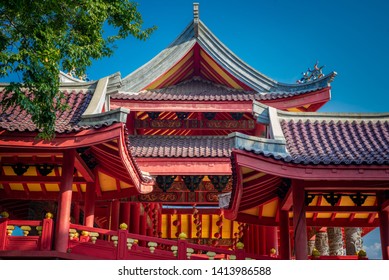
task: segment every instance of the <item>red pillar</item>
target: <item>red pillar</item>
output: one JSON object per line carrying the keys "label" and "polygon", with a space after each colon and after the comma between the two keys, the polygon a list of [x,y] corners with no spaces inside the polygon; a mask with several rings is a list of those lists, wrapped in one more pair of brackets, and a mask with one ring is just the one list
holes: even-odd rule
{"label": "red pillar", "polygon": [[130,210],[131,206],[130,202],[124,202],[120,204],[120,216],[119,223],[124,223],[128,225],[129,225],[130,217]]}
{"label": "red pillar", "polygon": [[258,241],[260,245],[259,246],[259,254],[261,255],[265,255],[267,254],[266,249],[266,233],[265,226],[258,226],[259,236],[259,237]]}
{"label": "red pillar", "polygon": [[80,224],[80,207],[79,202],[75,202],[74,204],[73,211],[74,223],[76,224]]}
{"label": "red pillar", "polygon": [[140,217],[139,230],[139,234],[144,235],[146,235],[147,223],[147,216],[148,214],[144,208],[143,213]]}
{"label": "red pillar", "polygon": [[130,217],[130,229],[131,233],[139,234],[140,222],[140,203],[133,203],[131,204]]}
{"label": "red pillar", "polygon": [[267,226],[266,228],[265,226],[266,238],[266,255],[270,255],[270,250],[274,248],[277,252],[278,250],[278,243],[277,232],[277,228],[274,226]]}
{"label": "red pillar", "polygon": [[288,211],[280,210],[280,255],[281,259],[286,260],[290,260],[291,258],[291,248],[289,230],[289,213]]}
{"label": "red pillar", "polygon": [[308,260],[308,249],[307,230],[306,226],[305,205],[305,195],[304,188],[300,187],[293,182],[292,184],[293,196],[293,217],[294,237],[294,241],[295,255],[297,260]]}
{"label": "red pillar", "polygon": [[266,126],[263,124],[256,123],[255,126],[255,130],[254,135],[258,137],[266,137]]}
{"label": "red pillar", "polygon": [[119,228],[119,224],[120,206],[120,201],[118,200],[113,200],[112,204],[111,221],[111,229],[114,230],[118,230]]}
{"label": "red pillar", "polygon": [[74,166],[75,154],[75,150],[73,149],[63,153],[62,175],[59,194],[58,203],[56,234],[55,247],[58,252],[66,252],[68,247],[69,232],[71,207],[72,195],[72,189]]}
{"label": "red pillar", "polygon": [[389,210],[383,210],[379,213],[380,225],[380,233],[382,252],[382,256],[383,260],[388,260],[389,258]]}
{"label": "red pillar", "polygon": [[[84,225],[89,227],[93,227],[94,226],[94,222],[95,202],[96,197],[95,190],[96,184],[94,183],[88,183],[86,187],[85,200],[84,216],[85,215],[84,221]],[[95,180],[98,180],[97,176]]]}

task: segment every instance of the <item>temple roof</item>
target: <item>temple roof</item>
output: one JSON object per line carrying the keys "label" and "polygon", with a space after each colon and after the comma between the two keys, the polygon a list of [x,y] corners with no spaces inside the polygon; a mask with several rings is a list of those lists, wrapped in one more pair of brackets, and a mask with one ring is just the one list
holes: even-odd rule
{"label": "temple roof", "polygon": [[231,152],[231,145],[232,143],[228,137],[222,136],[144,136],[138,135],[129,137],[130,143],[132,147],[132,152],[135,157],[157,157],[176,158],[180,157],[183,158],[187,157],[191,158],[206,157],[229,157]]}
{"label": "temple roof", "polygon": [[[254,101],[254,114],[260,122],[269,123],[273,139],[262,139],[255,137],[238,134],[235,147],[258,154],[297,164],[315,165],[322,164],[327,165],[331,164],[340,165],[370,165],[374,164],[385,165],[389,164],[389,114],[359,114],[317,113],[297,113],[285,112],[273,109]],[[267,140],[266,146],[262,143]]]}
{"label": "temple roof", "polygon": [[165,101],[169,100],[184,101],[231,101],[270,100],[295,96],[324,88],[319,86],[317,88],[313,89],[308,88],[293,92],[268,92],[260,94],[252,90],[234,89],[221,84],[214,83],[208,80],[206,80],[198,76],[196,76],[178,84],[162,88],[145,90],[135,93],[120,92],[116,94],[111,95],[111,98],[116,99],[151,101]]}
{"label": "temple roof", "polygon": [[[63,111],[57,111],[56,113],[55,132],[59,133],[80,131],[83,128],[88,128],[88,126],[79,126],[78,124],[81,120],[82,115],[88,106],[92,97],[92,92],[87,89],[83,90],[62,91],[63,95],[64,95],[66,104],[68,104],[70,109]],[[0,114],[0,128],[10,131],[36,131],[37,129],[31,118],[31,115],[17,105],[9,108]],[[0,92],[0,102],[4,101],[6,95],[4,90]]]}
{"label": "temple roof", "polygon": [[262,94],[271,93],[302,92],[312,91],[328,86],[337,73],[333,72],[327,75],[312,81],[301,84],[287,84],[279,82],[270,78],[251,67],[243,61],[223,44],[206,26],[196,15],[194,19],[174,41],[151,60],[127,76],[122,80],[123,84],[120,90],[124,92],[137,92],[147,89],[152,89],[165,87],[190,78],[194,76],[200,76],[218,83],[226,85],[233,88],[250,90]]}
{"label": "temple roof", "polygon": [[[106,101],[107,92],[116,84],[116,74],[102,79],[95,82],[69,81],[61,85],[60,90],[63,94],[68,108],[64,111],[57,111],[55,126],[56,136],[48,141],[37,138],[38,130],[32,120],[31,115],[17,105],[3,111],[0,105],[0,173],[5,174],[0,181],[0,193],[11,197],[24,197],[28,199],[35,199],[43,197],[50,199],[57,197],[56,193],[59,189],[61,169],[63,168],[63,155],[75,150],[75,167],[77,171],[73,175],[73,191],[78,193],[77,199],[82,200],[88,183],[94,182],[97,186],[98,197],[102,199],[124,197],[140,193],[147,193],[152,191],[153,179],[145,172],[141,171],[131,154],[125,128],[125,124],[129,110],[121,108],[113,110],[107,110]],[[41,164],[53,167],[48,171],[51,176],[42,175],[39,171]],[[1,103],[10,93],[6,93],[3,83],[0,87],[0,99]],[[26,168],[21,175],[17,174],[14,167],[22,164]],[[38,180],[43,183],[38,186],[33,183]],[[24,189],[20,190],[21,181]]]}
{"label": "temple roof", "polygon": [[[125,110],[117,110],[100,114],[103,110],[106,95],[109,90],[117,86],[118,73],[92,82],[87,82],[79,80],[75,81],[71,80],[64,80],[60,86],[60,90],[64,97],[63,102],[69,106],[65,111],[56,110],[55,133],[63,133],[76,132],[84,129],[93,128],[98,128],[104,126],[108,126],[115,122],[125,121],[123,114]],[[10,131],[28,131],[32,132],[37,130],[36,126],[33,122],[30,115],[17,104],[0,113],[0,128]],[[7,97],[5,89],[6,84],[0,84],[0,103]],[[68,76],[61,72],[61,79]],[[0,104],[0,109],[3,107]]]}

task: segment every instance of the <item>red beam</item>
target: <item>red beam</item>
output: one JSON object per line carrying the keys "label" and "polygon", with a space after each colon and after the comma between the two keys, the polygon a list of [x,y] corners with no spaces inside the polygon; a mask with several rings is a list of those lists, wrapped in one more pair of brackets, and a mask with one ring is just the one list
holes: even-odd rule
{"label": "red beam", "polygon": [[275,219],[270,217],[265,217],[259,218],[258,216],[254,216],[249,214],[243,213],[239,213],[237,216],[236,221],[242,222],[245,223],[261,225],[266,226],[276,226],[277,224],[275,221]]}
{"label": "red beam", "polygon": [[293,190],[290,187],[284,199],[282,200],[280,209],[283,211],[289,211],[291,208],[293,204],[292,194]]}
{"label": "red beam", "polygon": [[[22,163],[31,165],[48,163],[46,164],[60,164],[62,163],[62,159],[55,156],[53,158],[50,153],[50,155],[41,156],[38,152],[37,154],[32,156],[30,155],[21,157],[17,156],[10,156],[14,152],[9,152],[5,151],[5,152],[0,151],[1,156],[2,154],[1,161],[2,165],[5,166],[3,165]],[[27,154],[23,151],[20,151],[15,154],[19,155],[23,154],[23,155]],[[4,156],[5,154],[9,156]]]}
{"label": "red beam", "polygon": [[75,163],[75,167],[81,174],[84,178],[86,182],[94,182],[95,178],[95,177],[93,173],[89,168],[81,157],[77,152],[76,154]]}
{"label": "red beam", "polygon": [[[247,167],[252,169],[270,174],[288,178],[308,181],[315,180],[344,181],[384,181],[389,179],[389,170],[387,166],[369,165],[358,166],[352,165],[344,165],[340,166],[334,165],[303,165],[291,163],[287,163],[283,161],[241,150],[233,149],[232,153],[236,155],[236,161],[239,166]],[[388,189],[388,185],[384,186],[378,186],[374,189],[369,188],[371,191],[383,189]],[[305,188],[309,191],[313,189]],[[355,186],[351,188],[355,190]]]}
{"label": "red beam", "polygon": [[155,101],[137,100],[131,100],[111,99],[111,107],[113,108],[124,107],[129,109],[132,111],[136,111],[147,112],[152,111],[156,112],[161,111],[169,111],[174,112],[178,111],[193,112],[241,112],[252,113],[252,101],[244,101],[236,103],[232,103],[228,101],[200,101],[196,102],[190,101],[176,101],[172,102],[171,100],[161,101],[157,103]]}
{"label": "red beam", "polygon": [[283,98],[266,100],[259,100],[263,103],[270,106],[281,110],[285,110],[291,108],[296,108],[311,104],[318,103],[327,103],[330,99],[330,87],[328,87],[317,91],[315,91],[310,93],[306,93],[295,96]]}
{"label": "red beam", "polygon": [[379,207],[375,206],[308,206],[305,208],[306,212],[325,213],[349,213],[368,212],[377,212],[379,211]]}
{"label": "red beam", "polygon": [[[59,133],[50,141],[42,140],[36,137],[37,133],[30,132],[0,131],[0,148],[10,149],[19,148],[24,145],[28,152],[33,151],[31,147],[38,149],[50,149],[50,154],[70,148],[75,148],[89,146],[116,139],[120,136],[120,133],[122,133],[124,124],[120,123],[116,123],[116,124],[98,129],[88,129],[73,133]],[[36,150],[34,154],[36,154]]]}
{"label": "red beam", "polygon": [[[39,183],[58,184],[62,181],[60,176],[14,176],[10,175],[12,176],[0,176],[0,183],[18,183],[22,184],[31,183]],[[73,180],[74,183],[85,183],[87,182],[83,179],[85,178],[78,177],[74,177]]]}
{"label": "red beam", "polygon": [[311,218],[307,218],[306,220],[307,222],[307,226],[331,227],[378,227],[379,225],[379,221],[380,220],[376,219],[371,223],[369,223],[368,219],[355,218],[351,221],[347,218],[337,218],[333,221],[331,221],[331,218],[317,218],[314,222]]}

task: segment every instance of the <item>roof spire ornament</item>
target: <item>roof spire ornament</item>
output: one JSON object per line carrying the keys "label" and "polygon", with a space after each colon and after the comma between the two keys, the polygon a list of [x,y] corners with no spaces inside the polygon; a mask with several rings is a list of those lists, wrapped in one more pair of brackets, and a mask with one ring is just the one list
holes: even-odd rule
{"label": "roof spire ornament", "polygon": [[307,71],[302,73],[303,77],[296,82],[299,84],[301,84],[309,82],[322,78],[324,75],[322,72],[323,67],[324,69],[324,65],[319,67],[318,65],[318,61],[316,61],[316,62],[313,69],[308,68]]}
{"label": "roof spire ornament", "polygon": [[198,35],[198,31],[199,15],[199,3],[195,3],[197,2],[193,3],[193,8],[194,24],[194,30],[195,36],[197,39]]}

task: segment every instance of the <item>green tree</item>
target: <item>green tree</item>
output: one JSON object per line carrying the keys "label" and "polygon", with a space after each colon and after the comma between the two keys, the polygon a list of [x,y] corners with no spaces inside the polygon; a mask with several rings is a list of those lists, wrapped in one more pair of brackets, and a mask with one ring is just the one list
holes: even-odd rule
{"label": "green tree", "polygon": [[[13,82],[5,89],[9,93],[1,105],[3,109],[18,104],[29,113],[40,132],[38,136],[44,139],[54,138],[55,112],[66,108],[66,104],[61,101],[63,97],[59,91],[59,70],[74,71],[78,77],[83,75],[91,64],[93,60],[112,55],[116,41],[131,35],[138,39],[146,40],[156,27],[142,29],[142,17],[137,8],[137,4],[126,0],[0,0],[0,77],[5,77],[16,72],[22,80],[18,82]],[[108,25],[114,30],[113,34],[105,34],[104,29]],[[26,96],[26,91],[33,93]]]}

